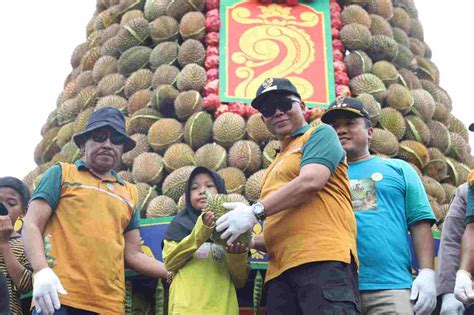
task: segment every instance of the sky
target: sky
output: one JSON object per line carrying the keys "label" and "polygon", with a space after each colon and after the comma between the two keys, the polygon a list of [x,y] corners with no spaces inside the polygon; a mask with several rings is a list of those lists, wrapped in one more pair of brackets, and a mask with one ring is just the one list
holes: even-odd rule
{"label": "sky", "polygon": [[[50,112],[54,110],[57,98],[62,90],[65,79],[72,69],[69,60],[75,47],[86,40],[86,25],[94,13],[96,0],[54,0],[40,1],[28,0],[26,1],[5,1],[0,12],[0,31],[2,42],[0,50],[0,88],[1,94],[0,135],[1,151],[0,176],[15,176],[21,178],[36,167],[33,158],[34,148],[41,139],[40,131]],[[467,127],[474,119],[473,99],[469,94],[473,89],[470,74],[474,74],[474,63],[469,56],[472,43],[468,38],[473,27],[471,16],[474,9],[474,1],[458,0],[449,1],[449,6],[445,1],[415,0],[419,13],[419,18],[424,28],[425,41],[433,51],[432,59],[440,70],[440,86],[447,90],[453,100],[453,114],[462,120]],[[470,137],[470,144],[474,143],[474,132]]]}

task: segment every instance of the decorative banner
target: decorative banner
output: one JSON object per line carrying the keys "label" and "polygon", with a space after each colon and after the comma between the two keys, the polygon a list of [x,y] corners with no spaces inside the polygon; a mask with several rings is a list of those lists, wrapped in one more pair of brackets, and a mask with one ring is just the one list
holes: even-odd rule
{"label": "decorative banner", "polygon": [[267,5],[254,1],[228,0],[220,0],[221,26],[220,35],[219,92],[221,100],[229,102],[237,101],[249,103],[255,96],[256,90],[266,77],[283,77],[291,80],[309,107],[326,107],[335,99],[334,76],[332,57],[332,42],[330,22],[329,0],[320,0],[293,6],[275,3]]}

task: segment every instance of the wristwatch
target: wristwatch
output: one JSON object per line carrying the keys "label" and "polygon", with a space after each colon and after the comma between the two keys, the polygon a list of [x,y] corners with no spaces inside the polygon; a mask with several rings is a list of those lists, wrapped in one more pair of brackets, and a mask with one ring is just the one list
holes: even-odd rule
{"label": "wristwatch", "polygon": [[262,221],[265,220],[266,217],[265,212],[265,208],[263,204],[259,202],[257,202],[251,206],[252,211],[256,217],[257,219]]}

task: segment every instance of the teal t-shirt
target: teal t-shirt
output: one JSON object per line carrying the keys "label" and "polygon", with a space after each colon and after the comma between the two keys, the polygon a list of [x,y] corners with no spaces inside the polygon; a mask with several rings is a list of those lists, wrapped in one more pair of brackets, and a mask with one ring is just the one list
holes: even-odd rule
{"label": "teal t-shirt", "polygon": [[358,162],[349,163],[349,175],[354,209],[357,222],[357,245],[360,264],[359,275],[359,290],[366,290],[407,289],[412,287],[411,265],[411,253],[409,241],[407,235],[409,227],[420,220],[429,220],[434,223],[435,219],[422,183],[417,174],[409,164],[401,160],[372,157],[370,159]]}

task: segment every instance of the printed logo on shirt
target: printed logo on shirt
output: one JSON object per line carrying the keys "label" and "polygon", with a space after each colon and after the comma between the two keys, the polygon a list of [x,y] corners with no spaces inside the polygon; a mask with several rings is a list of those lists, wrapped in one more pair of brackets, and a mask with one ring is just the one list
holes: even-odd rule
{"label": "printed logo on shirt", "polygon": [[373,180],[369,178],[364,179],[350,180],[350,185],[352,196],[352,200],[354,211],[373,210],[377,209],[377,199],[376,188]]}

